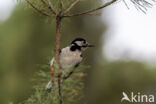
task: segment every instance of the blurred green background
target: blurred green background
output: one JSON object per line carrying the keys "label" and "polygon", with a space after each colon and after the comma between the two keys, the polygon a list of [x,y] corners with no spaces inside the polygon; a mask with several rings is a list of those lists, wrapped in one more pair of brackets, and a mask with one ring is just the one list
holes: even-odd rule
{"label": "blurred green background", "polygon": [[[38,65],[48,64],[50,60],[53,55],[54,44],[55,40],[55,21],[51,19],[41,16],[35,12],[30,8],[26,8],[25,3],[19,3],[16,7],[8,20],[0,23],[0,104],[9,104],[11,102],[17,103],[27,99],[33,92],[32,87],[33,83],[30,81],[33,77],[35,72],[39,72]],[[110,62],[105,59],[102,53],[102,51],[104,40],[101,39],[107,29],[107,24],[102,20],[100,16],[82,16],[69,19],[65,19],[63,22],[62,31],[62,43],[61,47],[65,47],[65,46],[70,44],[71,40],[77,37],[83,37],[91,43],[95,44],[97,46],[93,49],[89,49],[84,53],[85,59],[85,64],[91,66],[86,71],[88,75],[85,80],[85,93],[89,102],[88,104],[121,104],[122,93],[123,91],[128,93],[133,92],[137,93],[139,92],[145,94],[151,94],[155,95],[156,89],[156,68],[136,61],[116,61]],[[79,11],[88,8],[94,7],[96,4],[92,1],[88,6],[88,2],[84,2],[81,4],[77,5],[73,11]],[[126,104],[127,102],[123,103]]]}

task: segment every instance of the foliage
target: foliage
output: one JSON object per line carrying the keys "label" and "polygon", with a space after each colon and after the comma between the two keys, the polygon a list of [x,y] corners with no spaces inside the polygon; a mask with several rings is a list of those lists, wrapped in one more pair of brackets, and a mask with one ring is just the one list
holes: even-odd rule
{"label": "foliage", "polygon": [[[107,4],[107,2],[111,2],[110,3],[109,5],[114,3],[115,2],[120,0],[105,0],[107,1],[102,0],[98,1],[94,0],[26,0],[24,1],[28,1],[33,4],[29,6],[33,7],[31,6],[33,5],[39,10],[45,12],[50,15],[55,17],[55,15],[56,17],[58,13],[59,15],[59,12],[66,11],[71,5],[72,4],[75,2],[76,2],[75,5],[74,4],[72,8],[74,8],[79,1],[82,4],[86,2],[97,2],[95,3],[99,4],[99,8],[102,9],[107,6],[102,7],[104,6],[101,6]],[[128,9],[130,4],[131,6],[131,2],[132,3],[134,7],[138,10],[143,11],[141,12],[146,13],[147,10],[153,6],[153,2],[155,2],[155,0],[121,0],[127,7]],[[56,13],[56,15],[53,13],[49,13],[51,12],[49,8],[48,4],[53,6],[53,9]],[[80,13],[80,14],[85,12],[86,11],[90,11],[95,9],[96,8],[92,9],[94,8],[90,9],[89,8],[82,10]],[[69,11],[68,15],[72,10],[69,10],[68,13]],[[95,12],[98,10],[93,11]],[[86,14],[88,14],[87,12]],[[97,7],[98,9],[98,6]]]}
{"label": "foliage", "polygon": [[[143,13],[147,13],[145,12],[149,9],[147,8],[150,8],[154,5],[152,3],[156,1],[154,0],[130,0],[130,1],[134,6],[136,9],[142,11]],[[129,5],[127,1],[125,0],[123,0],[123,1],[127,7],[128,8],[130,7],[127,5]]]}
{"label": "foliage", "polygon": [[[49,65],[42,65],[40,71],[36,73],[34,79],[32,80],[34,84],[35,83],[36,83],[33,88],[34,88],[34,94],[32,95],[26,100],[18,104],[59,104],[58,90],[57,79],[55,79],[54,84],[54,85],[51,92],[47,92],[45,89],[45,87],[50,78],[49,69]],[[79,101],[84,97],[83,90],[84,86],[84,82],[83,79],[85,75],[84,70],[83,72],[84,67],[80,66],[79,68],[75,69],[76,70],[74,74],[69,78],[66,80],[62,82],[61,86],[62,88],[63,100],[65,104],[71,104],[75,103]]]}
{"label": "foliage", "polygon": [[[54,3],[53,7],[54,5],[54,9],[58,12],[57,13],[59,12],[61,8],[64,10],[68,8],[66,7],[69,7],[70,4],[76,0],[46,0],[45,0],[48,4],[48,1],[50,1],[53,5]],[[41,1],[45,1],[43,0],[28,0],[30,1],[34,4],[39,8],[45,10],[47,9],[48,10],[47,6]],[[60,8],[61,5],[59,4],[62,4],[62,8],[61,6]]]}

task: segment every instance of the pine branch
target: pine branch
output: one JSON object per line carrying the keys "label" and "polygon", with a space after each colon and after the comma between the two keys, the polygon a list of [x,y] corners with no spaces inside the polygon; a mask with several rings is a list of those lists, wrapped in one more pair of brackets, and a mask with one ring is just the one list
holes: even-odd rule
{"label": "pine branch", "polygon": [[[45,0],[41,0],[43,4],[45,4],[50,9],[51,12],[56,15],[56,11],[54,10],[52,3],[49,0],[47,0],[47,2]],[[48,3],[47,3],[48,2]]]}
{"label": "pine branch", "polygon": [[71,4],[63,13],[64,14],[65,14],[71,10],[80,0],[76,0],[72,3]]}
{"label": "pine branch", "polygon": [[50,5],[50,8],[52,12],[54,12],[55,15],[56,13],[56,12],[53,5],[50,1],[51,0],[47,0],[49,5]]}
{"label": "pine branch", "polygon": [[51,15],[47,13],[42,11],[42,10],[39,9],[28,0],[26,0],[27,3],[38,12],[43,15],[50,17],[51,17]]}
{"label": "pine branch", "polygon": [[128,10],[129,8],[129,7],[125,0],[122,0],[125,5],[127,8]]}
{"label": "pine branch", "polygon": [[60,11],[59,10],[59,15],[62,15],[63,7],[63,1],[61,0],[59,5]]}
{"label": "pine branch", "polygon": [[108,2],[101,6],[87,11],[79,13],[68,15],[64,15],[64,17],[72,17],[76,16],[87,15],[91,13],[104,8],[112,4],[118,0],[113,0],[109,2]]}
{"label": "pine branch", "polygon": [[148,0],[150,1],[142,0],[130,0],[133,4],[137,10],[141,10],[144,14],[145,12],[146,14],[147,8],[151,8],[153,5],[148,1],[155,2],[155,0]]}

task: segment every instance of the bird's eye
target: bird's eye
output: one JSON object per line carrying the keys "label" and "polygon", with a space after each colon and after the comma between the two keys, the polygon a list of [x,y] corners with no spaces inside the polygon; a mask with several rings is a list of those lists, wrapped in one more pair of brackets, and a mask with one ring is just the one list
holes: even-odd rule
{"label": "bird's eye", "polygon": [[86,44],[86,41],[83,41],[84,44]]}

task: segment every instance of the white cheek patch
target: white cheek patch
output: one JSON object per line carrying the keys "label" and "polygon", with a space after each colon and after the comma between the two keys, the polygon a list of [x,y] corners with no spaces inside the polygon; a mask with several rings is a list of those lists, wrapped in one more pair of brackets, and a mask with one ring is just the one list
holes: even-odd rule
{"label": "white cheek patch", "polygon": [[76,41],[76,43],[78,46],[82,46],[84,44],[80,41]]}

